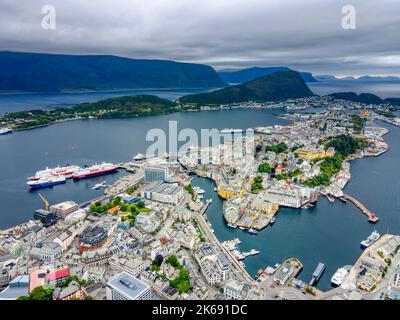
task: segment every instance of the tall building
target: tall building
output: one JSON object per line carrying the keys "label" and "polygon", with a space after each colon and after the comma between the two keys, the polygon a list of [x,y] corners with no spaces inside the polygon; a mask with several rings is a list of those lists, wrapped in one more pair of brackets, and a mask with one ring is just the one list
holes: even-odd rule
{"label": "tall building", "polygon": [[107,296],[107,300],[151,300],[151,293],[150,288],[147,284],[135,277],[134,277],[126,272],[122,272],[110,279],[107,284],[106,290]]}
{"label": "tall building", "polygon": [[147,166],[144,168],[145,182],[147,183],[155,181],[167,181],[169,177],[169,171],[167,166]]}

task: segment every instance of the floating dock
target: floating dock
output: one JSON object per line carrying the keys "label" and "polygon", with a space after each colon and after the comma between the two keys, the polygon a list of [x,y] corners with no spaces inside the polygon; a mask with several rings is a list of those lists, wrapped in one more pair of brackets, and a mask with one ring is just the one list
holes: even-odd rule
{"label": "floating dock", "polygon": [[309,283],[312,286],[319,281],[319,280],[324,272],[326,268],[325,264],[324,264],[320,262],[319,263],[317,267],[314,271],[312,275],[312,278]]}

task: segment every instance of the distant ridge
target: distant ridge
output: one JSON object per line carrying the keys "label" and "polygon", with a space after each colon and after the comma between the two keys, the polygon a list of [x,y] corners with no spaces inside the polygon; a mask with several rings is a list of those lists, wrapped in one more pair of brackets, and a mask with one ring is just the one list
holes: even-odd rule
{"label": "distant ridge", "polygon": [[7,92],[52,92],[86,90],[101,90],[147,88],[211,88],[227,86],[212,67],[206,65],[185,63],[163,60],[150,60],[132,59],[108,55],[68,55],[8,52],[2,51],[0,55],[0,91]]}
{"label": "distant ridge", "polygon": [[[287,71],[296,71],[287,67],[282,66],[278,67],[255,67],[244,69],[237,71],[223,71],[217,72],[223,81],[234,84],[238,84],[250,81],[260,77],[272,74],[276,72]],[[316,80],[311,73],[307,72],[299,72],[302,78],[307,82],[316,82]]]}
{"label": "distant ridge", "polygon": [[206,104],[224,104],[237,103],[249,101],[263,102],[270,101],[279,101],[288,99],[306,97],[314,95],[308,87],[302,77],[296,71],[284,71],[273,73],[267,76],[255,79],[240,85],[232,86],[211,92],[207,93],[187,95],[180,98],[179,101],[183,103]]}

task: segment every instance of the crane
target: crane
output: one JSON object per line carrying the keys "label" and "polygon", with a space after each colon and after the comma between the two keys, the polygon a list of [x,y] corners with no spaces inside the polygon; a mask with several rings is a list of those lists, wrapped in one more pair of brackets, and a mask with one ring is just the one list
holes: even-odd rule
{"label": "crane", "polygon": [[45,210],[48,211],[49,209],[49,203],[46,198],[39,193],[39,197],[41,198],[45,205]]}

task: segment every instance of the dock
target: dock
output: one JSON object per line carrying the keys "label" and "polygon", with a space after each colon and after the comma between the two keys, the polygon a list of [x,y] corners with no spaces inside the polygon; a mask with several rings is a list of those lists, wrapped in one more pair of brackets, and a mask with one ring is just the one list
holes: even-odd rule
{"label": "dock", "polygon": [[355,198],[346,194],[343,194],[343,199],[352,203],[366,216],[367,216],[369,222],[374,223],[378,222],[379,220],[379,218],[364,205],[358,200]]}

